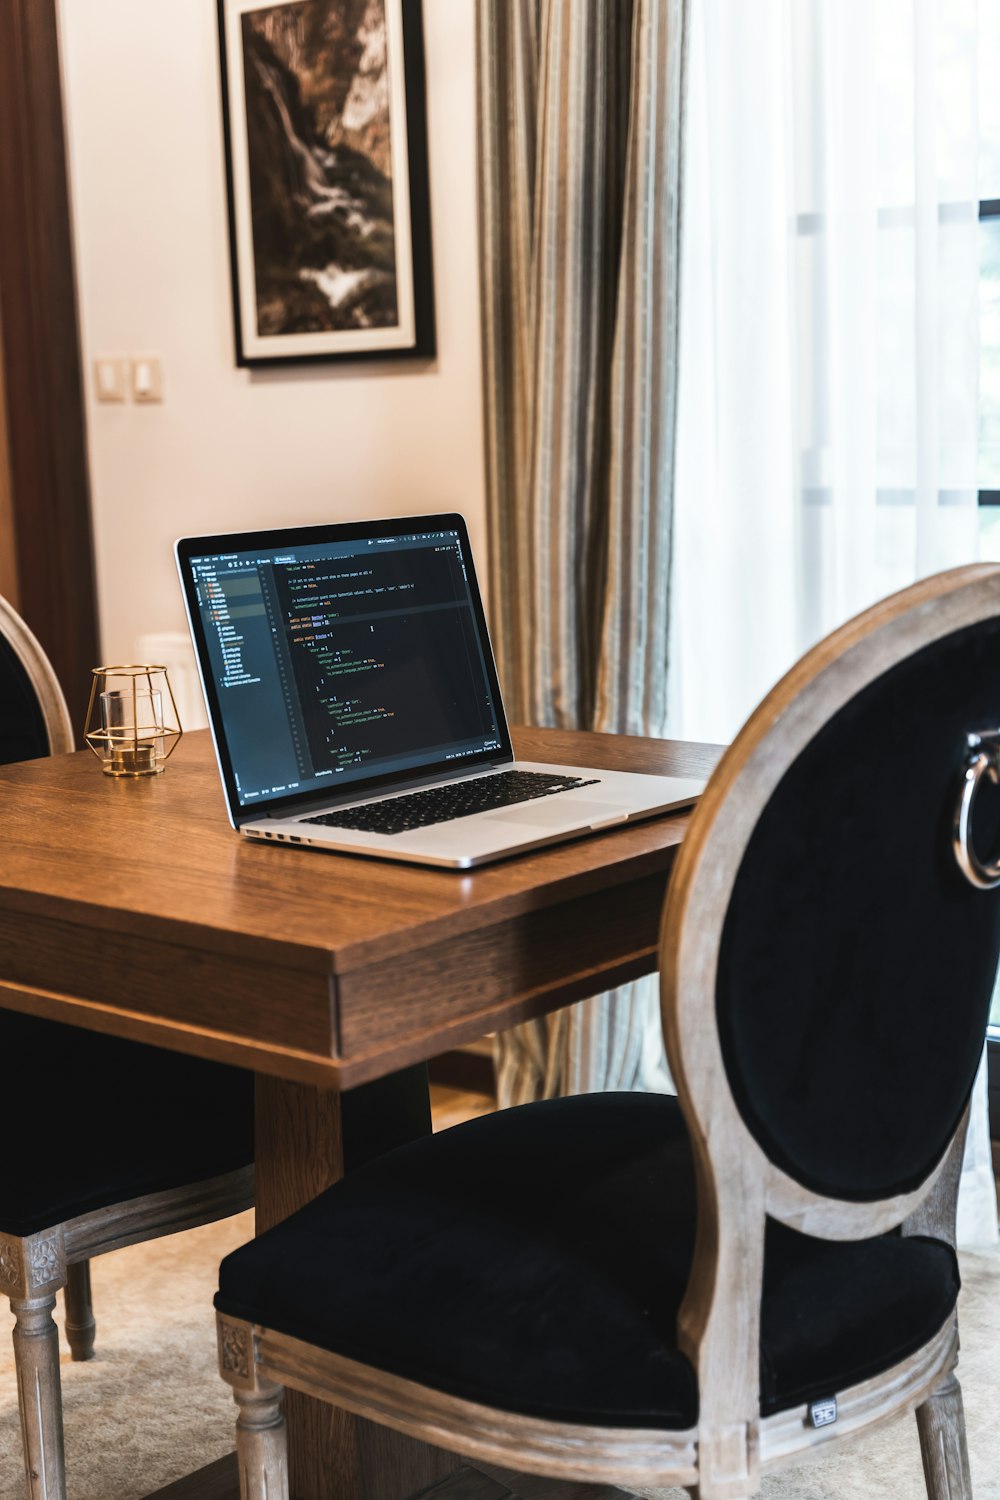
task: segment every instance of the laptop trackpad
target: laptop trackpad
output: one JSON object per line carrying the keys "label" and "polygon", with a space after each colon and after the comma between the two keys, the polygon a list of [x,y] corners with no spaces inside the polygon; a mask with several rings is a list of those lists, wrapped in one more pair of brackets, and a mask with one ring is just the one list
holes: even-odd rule
{"label": "laptop trackpad", "polygon": [[621,817],[623,810],[621,804],[584,799],[576,797],[565,801],[556,796],[505,808],[480,816],[490,821],[500,821],[508,825],[529,826],[538,828],[557,829],[576,826],[585,828],[593,824]]}

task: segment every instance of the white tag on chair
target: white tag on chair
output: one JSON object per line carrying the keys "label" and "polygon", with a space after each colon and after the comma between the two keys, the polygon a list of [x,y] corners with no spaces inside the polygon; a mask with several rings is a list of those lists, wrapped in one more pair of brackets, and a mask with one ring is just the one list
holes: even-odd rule
{"label": "white tag on chair", "polygon": [[808,1423],[812,1428],[816,1429],[833,1424],[837,1418],[837,1401],[835,1396],[810,1403],[808,1410]]}

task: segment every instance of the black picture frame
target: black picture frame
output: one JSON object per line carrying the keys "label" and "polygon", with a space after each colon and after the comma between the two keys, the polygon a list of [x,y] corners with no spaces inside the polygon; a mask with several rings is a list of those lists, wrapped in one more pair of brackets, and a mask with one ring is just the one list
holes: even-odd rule
{"label": "black picture frame", "polygon": [[[435,346],[423,39],[421,0],[381,0],[384,24],[364,34],[360,22],[368,8],[354,0],[217,0],[236,365],[251,367],[361,359],[433,358]],[[357,55],[363,41],[365,67]]]}

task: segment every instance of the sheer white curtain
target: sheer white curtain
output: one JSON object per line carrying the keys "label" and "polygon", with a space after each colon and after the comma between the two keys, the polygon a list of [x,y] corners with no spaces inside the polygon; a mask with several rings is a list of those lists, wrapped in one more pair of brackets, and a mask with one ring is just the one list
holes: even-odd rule
{"label": "sheer white curtain", "polygon": [[[978,34],[975,0],[691,0],[684,193],[669,732],[684,738],[728,740],[770,686],[816,639],[882,595],[937,570],[977,556],[978,225],[977,126]],[[967,1162],[968,1190],[963,1192],[963,1238],[996,1238],[983,1094],[980,1090]]]}
{"label": "sheer white curtain", "polygon": [[682,256],[681,369],[675,514],[672,729],[726,739],[800,651],[859,609],[915,578],[975,557],[978,342],[977,35],[975,0],[692,0]]}

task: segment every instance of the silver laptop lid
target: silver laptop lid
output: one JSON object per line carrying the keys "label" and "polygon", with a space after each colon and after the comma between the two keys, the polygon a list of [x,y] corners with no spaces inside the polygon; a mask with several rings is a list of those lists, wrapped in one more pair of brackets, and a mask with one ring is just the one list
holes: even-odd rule
{"label": "silver laptop lid", "polygon": [[458,513],[432,516],[180,539],[175,553],[232,823],[331,802],[514,759],[464,519]]}

